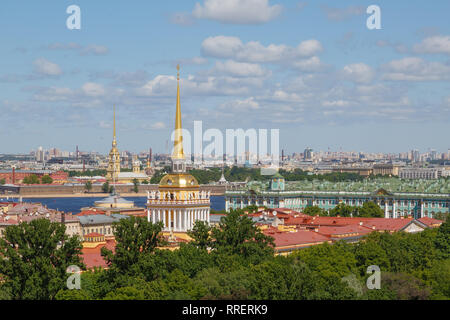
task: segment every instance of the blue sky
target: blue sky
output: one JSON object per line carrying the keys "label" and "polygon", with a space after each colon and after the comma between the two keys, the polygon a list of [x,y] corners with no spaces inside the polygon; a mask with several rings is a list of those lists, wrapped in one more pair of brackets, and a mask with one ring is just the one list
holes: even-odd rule
{"label": "blue sky", "polygon": [[[337,1],[214,0],[180,1],[75,1],[5,1],[0,4],[0,112],[0,153],[27,152],[40,146],[71,150],[78,144],[81,150],[107,152],[111,143],[112,105],[116,104],[119,149],[137,152],[152,147],[155,152],[164,152],[174,123],[176,84],[176,64],[181,63],[181,82],[183,126],[190,129],[194,120],[203,120],[203,129],[252,128],[280,129],[280,145],[289,153],[301,151],[308,146],[316,150],[348,150],[378,152],[398,152],[416,148],[425,151],[430,147],[445,152],[449,148],[450,82],[450,46],[449,1]],[[66,8],[73,3],[81,8],[81,30],[68,30]],[[381,30],[368,30],[366,8],[373,3],[381,8]]]}

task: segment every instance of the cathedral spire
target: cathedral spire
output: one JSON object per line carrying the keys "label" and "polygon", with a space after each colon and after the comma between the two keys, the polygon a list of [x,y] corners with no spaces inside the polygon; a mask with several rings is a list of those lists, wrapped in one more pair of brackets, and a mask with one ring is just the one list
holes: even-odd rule
{"label": "cathedral spire", "polygon": [[116,137],[116,129],[115,112],[115,104],[113,107],[113,139],[112,146],[115,147],[117,146]]}
{"label": "cathedral spire", "polygon": [[172,156],[173,159],[184,159],[183,143],[182,130],[181,115],[180,96],[180,92],[179,79],[180,81],[179,73],[180,67],[181,66],[177,65],[177,93],[176,110],[175,129],[174,150]]}

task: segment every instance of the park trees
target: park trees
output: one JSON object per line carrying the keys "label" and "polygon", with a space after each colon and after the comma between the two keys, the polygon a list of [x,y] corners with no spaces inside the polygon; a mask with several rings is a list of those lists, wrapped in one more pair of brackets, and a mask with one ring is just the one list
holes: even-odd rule
{"label": "park trees", "polygon": [[213,239],[212,246],[219,253],[223,253],[231,255],[235,254],[254,263],[268,257],[273,255],[273,238],[262,233],[248,216],[243,214],[241,210],[232,210],[229,214],[221,218],[221,220],[218,226],[213,228],[211,234]]}
{"label": "park trees", "polygon": [[9,291],[12,299],[27,299],[40,300],[53,299],[58,291],[66,286],[67,275],[66,270],[71,264],[80,267],[84,267],[81,257],[81,244],[76,237],[68,237],[65,233],[65,226],[59,223],[51,222],[47,219],[37,219],[30,222],[7,227],[4,237],[0,239],[0,274],[4,275],[5,279],[3,287]]}
{"label": "park trees", "polygon": [[44,175],[43,177],[42,175],[41,182],[43,184],[51,184],[53,183],[53,179],[48,175]]}

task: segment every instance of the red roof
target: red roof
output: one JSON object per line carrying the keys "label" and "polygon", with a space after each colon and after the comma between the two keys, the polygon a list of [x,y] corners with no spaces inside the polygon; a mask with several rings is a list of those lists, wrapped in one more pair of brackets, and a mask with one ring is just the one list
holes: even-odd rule
{"label": "red roof", "polygon": [[329,241],[329,238],[316,232],[309,231],[305,230],[298,230],[295,232],[286,232],[276,231],[272,228],[270,228],[264,231],[265,234],[270,236],[274,238],[274,242],[276,247],[311,244],[320,243]]}
{"label": "red roof", "polygon": [[331,237],[342,236],[354,234],[361,235],[367,234],[373,231],[375,231],[374,230],[368,227],[359,225],[348,225],[344,226],[326,226],[318,227],[318,233]]}
{"label": "red roof", "polygon": [[115,245],[115,241],[113,240],[107,240],[105,244],[98,245],[97,247],[93,248],[83,248],[82,251],[82,256],[85,264],[88,269],[95,267],[101,267],[106,268],[107,266],[106,262],[101,255],[101,248],[104,247],[113,251],[114,252]]}
{"label": "red roof", "polygon": [[432,218],[426,217],[424,217],[417,220],[424,224],[430,227],[437,225],[441,225],[444,221]]}
{"label": "red roof", "polygon": [[79,216],[94,215],[102,214],[105,214],[105,211],[99,210],[86,210],[82,211],[79,213],[75,215]]}

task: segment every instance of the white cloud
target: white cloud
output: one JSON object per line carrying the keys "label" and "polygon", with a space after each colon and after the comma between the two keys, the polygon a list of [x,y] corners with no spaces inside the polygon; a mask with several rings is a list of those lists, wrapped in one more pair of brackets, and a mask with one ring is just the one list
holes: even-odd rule
{"label": "white cloud", "polygon": [[47,60],[44,58],[37,58],[33,63],[34,65],[34,69],[38,74],[50,76],[57,76],[62,74],[63,73],[60,67],[56,64]]}
{"label": "white cloud", "polygon": [[321,43],[314,39],[302,41],[296,48],[283,45],[272,44],[265,46],[255,40],[244,44],[239,38],[226,36],[217,36],[207,38],[202,43],[202,51],[204,55],[219,58],[226,58],[244,62],[285,62],[286,60],[290,60],[309,57],[315,55],[323,50]]}
{"label": "white cloud", "polygon": [[282,10],[282,5],[269,5],[269,0],[205,0],[203,4],[197,3],[192,13],[193,17],[200,19],[208,19],[231,24],[259,24],[267,22],[274,19],[279,16]]}
{"label": "white cloud", "polygon": [[346,65],[343,69],[342,73],[345,79],[358,83],[366,83],[371,82],[374,77],[374,72],[371,67],[366,64],[362,63],[356,63],[354,64]]}
{"label": "white cloud", "polygon": [[74,94],[74,92],[72,89],[64,87],[50,87],[46,88],[39,88],[37,92],[33,95],[34,100],[41,101],[53,102],[54,101],[66,101],[70,99]]}
{"label": "white cloud", "polygon": [[450,66],[444,64],[439,62],[429,62],[417,57],[408,57],[398,60],[394,60],[382,67],[386,71],[383,77],[384,80],[407,81],[444,81],[450,79]]}
{"label": "white cloud", "polygon": [[[248,94],[251,87],[261,86],[263,80],[256,78],[238,78],[227,76],[222,76],[218,77],[214,76],[200,77],[190,75],[186,78],[180,79],[180,85],[182,93],[184,97],[190,96],[207,95],[213,96],[228,95],[237,95]],[[160,97],[172,97],[176,91],[176,79],[174,76],[162,75],[157,75],[157,76],[135,91],[139,96]]]}
{"label": "white cloud", "polygon": [[216,72],[220,74],[227,74],[238,77],[261,77],[267,75],[268,71],[262,68],[259,64],[245,63],[237,62],[232,60],[228,60],[223,62],[221,61],[217,61],[213,70],[213,72]]}
{"label": "white cloud", "polygon": [[420,44],[416,44],[414,47],[414,51],[420,53],[437,53],[450,54],[450,36],[442,36],[436,35],[438,36],[432,36],[424,39]]}
{"label": "white cloud", "polygon": [[90,82],[86,82],[81,88],[84,94],[91,97],[96,97],[105,95],[105,90],[103,86],[103,85],[96,83]]}
{"label": "white cloud", "polygon": [[245,111],[256,110],[260,108],[260,104],[256,101],[254,97],[249,97],[249,98],[242,100],[236,100],[230,101],[223,103],[220,107],[220,109],[230,111],[236,111],[240,112]]}
{"label": "white cloud", "polygon": [[313,56],[313,57],[307,59],[303,59],[293,62],[293,65],[302,71],[318,71],[325,67],[324,66],[324,65],[321,61],[317,56]]}

